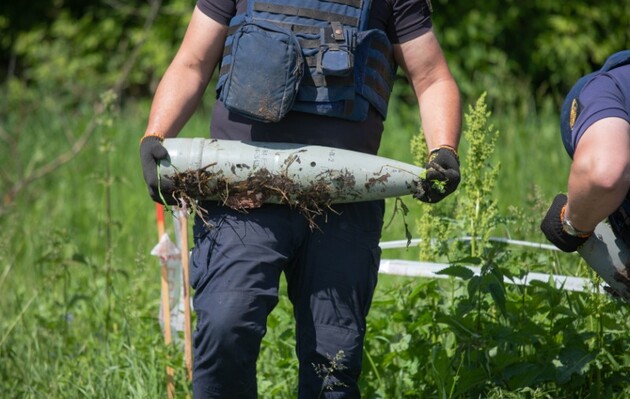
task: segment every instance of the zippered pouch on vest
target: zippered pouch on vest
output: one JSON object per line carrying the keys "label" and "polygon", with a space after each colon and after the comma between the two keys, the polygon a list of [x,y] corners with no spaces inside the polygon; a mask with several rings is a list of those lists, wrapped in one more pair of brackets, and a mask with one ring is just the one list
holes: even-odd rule
{"label": "zippered pouch on vest", "polygon": [[304,72],[304,60],[298,40],[292,32],[281,27],[268,23],[251,20],[242,24],[234,34],[231,49],[231,65],[219,97],[227,109],[253,119],[268,122],[276,122],[282,119],[292,107]]}

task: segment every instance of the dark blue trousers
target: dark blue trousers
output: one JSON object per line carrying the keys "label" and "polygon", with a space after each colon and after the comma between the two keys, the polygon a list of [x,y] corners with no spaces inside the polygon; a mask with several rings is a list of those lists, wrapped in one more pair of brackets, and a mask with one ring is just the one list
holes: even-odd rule
{"label": "dark blue trousers", "polygon": [[[302,399],[318,398],[323,389],[322,398],[360,398],[357,382],[361,371],[363,343],[366,327],[366,318],[376,285],[380,253],[379,242],[382,226],[384,206],[383,200],[339,205],[316,219],[318,228],[311,229],[306,218],[297,211],[286,206],[268,205],[243,213],[219,206],[204,204],[209,213],[205,219],[213,227],[207,227],[197,218],[194,229],[195,243],[191,256],[190,277],[195,294],[193,303],[197,318],[193,347],[194,353],[193,392],[196,399],[210,398],[243,399],[257,397],[256,364],[262,338],[266,332],[266,318],[277,304],[280,276],[284,272],[287,280],[288,294],[293,305],[296,322],[296,353],[299,360],[299,378],[298,397]],[[318,373],[318,365],[330,367],[330,358],[339,355],[341,364],[331,376]]]}

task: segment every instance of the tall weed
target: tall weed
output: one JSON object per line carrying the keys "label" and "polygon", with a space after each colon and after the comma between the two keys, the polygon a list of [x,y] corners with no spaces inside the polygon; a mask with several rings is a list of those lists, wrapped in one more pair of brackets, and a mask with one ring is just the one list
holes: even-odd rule
{"label": "tall weed", "polygon": [[[575,256],[513,249],[487,240],[488,235],[535,236],[542,210],[538,198],[547,198],[562,177],[549,176],[547,160],[561,166],[563,156],[530,151],[530,169],[518,168],[524,157],[513,149],[535,145],[525,134],[529,129],[540,131],[550,141],[556,126],[532,119],[519,124],[503,115],[492,119],[508,137],[491,128],[489,110],[479,101],[469,110],[461,157],[464,180],[460,191],[434,207],[408,200],[411,215],[417,215],[415,234],[423,238],[422,258],[449,263],[449,280],[412,279],[382,275],[370,314],[361,387],[365,398],[548,398],[614,398],[629,394],[628,308],[605,295],[568,293],[550,283],[532,283],[529,287],[506,285],[503,278],[520,277],[530,270],[554,271],[589,277],[590,269]],[[190,393],[181,354],[176,348],[165,347],[157,318],[159,306],[159,265],[149,252],[155,242],[154,206],[146,193],[138,158],[138,143],[148,111],[147,103],[126,103],[123,109],[111,108],[87,146],[74,160],[20,192],[0,219],[0,394],[8,398],[157,398],[166,396],[166,364],[174,366],[177,398]],[[93,117],[90,107],[63,108],[75,99],[58,99],[46,90],[39,97],[16,83],[1,104],[12,104],[2,123],[2,175],[10,180],[63,150]],[[258,364],[260,397],[295,398],[297,378],[292,309],[284,293],[271,317]],[[418,131],[414,106],[396,100],[397,111],[388,120],[382,155],[421,162],[417,142],[409,153],[410,131]],[[207,114],[202,112],[189,123],[182,136],[207,136]],[[383,238],[399,238],[404,229],[392,225]],[[528,188],[525,178],[535,175],[542,192]],[[418,248],[399,251],[400,257],[417,258]],[[482,274],[473,276],[464,265],[481,266]],[[474,242],[458,240],[464,235],[474,236]],[[497,149],[489,146],[496,136]]]}
{"label": "tall weed", "polygon": [[[508,216],[501,215],[493,195],[500,172],[500,165],[491,161],[499,134],[491,122],[483,94],[466,114],[464,136],[466,152],[461,154],[463,183],[456,193],[438,205],[425,205],[417,221],[422,260],[444,261],[450,264],[440,274],[451,276],[451,280],[403,282],[376,296],[371,315],[366,350],[370,361],[365,367],[365,390],[367,397],[388,398],[467,398],[490,397],[618,398],[629,395],[630,359],[623,348],[628,339],[629,322],[627,305],[600,293],[570,293],[550,282],[532,282],[529,286],[505,284],[535,268],[563,261],[553,254],[529,253],[513,249],[489,240],[491,235],[510,230],[509,226],[532,222],[514,206]],[[419,159],[424,159],[421,135],[411,143]],[[480,266],[480,273],[476,274],[466,266]]]}

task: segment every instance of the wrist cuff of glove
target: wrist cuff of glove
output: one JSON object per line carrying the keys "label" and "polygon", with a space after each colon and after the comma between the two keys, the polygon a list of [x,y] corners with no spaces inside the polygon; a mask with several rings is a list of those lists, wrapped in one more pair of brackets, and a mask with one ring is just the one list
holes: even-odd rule
{"label": "wrist cuff of glove", "polygon": [[160,141],[161,142],[163,142],[165,138],[163,135],[156,133],[152,133],[144,136],[140,139],[140,143],[142,143],[145,139],[150,137],[154,137]]}
{"label": "wrist cuff of glove", "polygon": [[588,240],[591,234],[587,236],[578,236],[569,234],[565,229],[563,225],[564,215],[567,199],[566,195],[562,194],[558,194],[554,199],[541,224],[541,229],[548,240],[561,250],[565,252],[574,252]]}
{"label": "wrist cuff of glove", "polygon": [[429,157],[433,154],[443,149],[447,150],[453,153],[456,159],[459,161],[459,158],[457,150],[453,147],[448,145],[442,145],[440,146],[439,146],[430,150],[429,153]]}

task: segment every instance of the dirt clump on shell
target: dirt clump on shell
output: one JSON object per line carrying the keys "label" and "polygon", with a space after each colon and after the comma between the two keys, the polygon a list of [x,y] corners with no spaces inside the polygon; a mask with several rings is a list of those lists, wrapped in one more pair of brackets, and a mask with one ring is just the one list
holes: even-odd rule
{"label": "dirt clump on shell", "polygon": [[[176,173],[170,177],[174,184],[173,196],[182,200],[189,204],[192,210],[203,219],[204,209],[198,204],[198,200],[211,199],[218,200],[224,206],[243,212],[260,207],[266,202],[284,204],[298,210],[308,221],[312,230],[318,227],[315,221],[317,216],[324,215],[327,210],[334,211],[331,207],[335,198],[341,193],[351,196],[356,181],[353,175],[347,170],[342,172],[336,171],[324,172],[308,183],[299,182],[284,174],[274,174],[264,167],[248,173],[246,178],[237,181],[229,180],[221,170],[213,170],[214,163],[202,169],[185,171]],[[248,165],[238,165],[231,167],[234,174],[236,166],[240,169],[249,169]]]}

